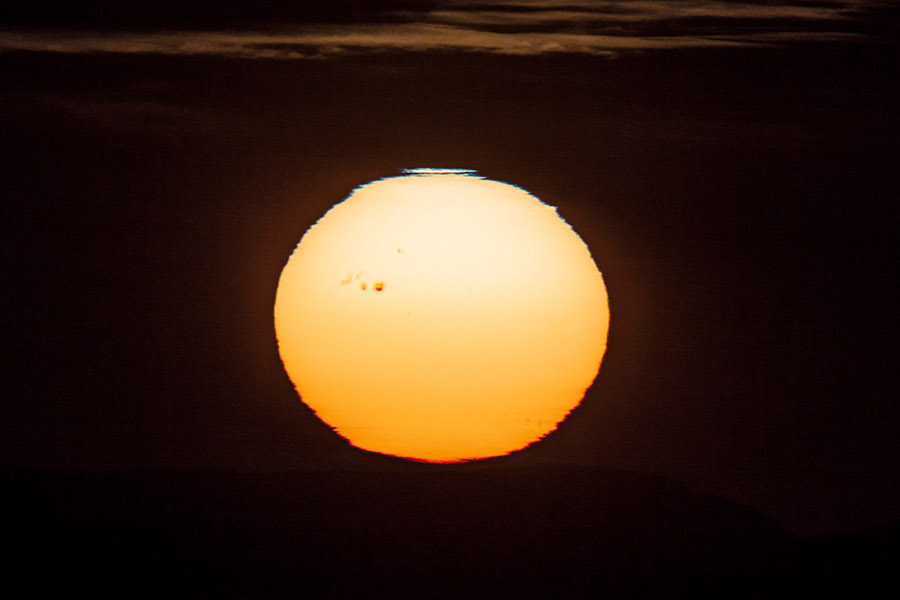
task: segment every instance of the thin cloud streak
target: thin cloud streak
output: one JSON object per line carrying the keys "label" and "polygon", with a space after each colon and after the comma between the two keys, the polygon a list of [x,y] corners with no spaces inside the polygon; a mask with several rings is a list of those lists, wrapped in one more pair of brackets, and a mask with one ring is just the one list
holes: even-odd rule
{"label": "thin cloud streak", "polygon": [[381,26],[346,26],[337,31],[300,31],[280,33],[218,32],[167,32],[143,34],[126,33],[97,35],[83,33],[5,32],[0,43],[0,51],[29,51],[71,53],[103,53],[193,55],[213,55],[253,59],[301,59],[320,58],[372,51],[461,51],[507,55],[534,55],[548,53],[574,53],[594,55],[614,55],[617,51],[734,45],[736,41],[674,36],[640,37],[561,33],[524,33],[510,34],[481,31],[445,25],[413,24]]}
{"label": "thin cloud streak", "polygon": [[584,24],[591,21],[636,23],[643,21],[674,20],[691,18],[740,19],[759,19],[768,20],[791,19],[818,21],[844,19],[852,16],[853,8],[842,6],[770,5],[717,2],[696,3],[692,2],[670,2],[625,1],[614,3],[555,3],[551,2],[531,3],[516,2],[483,4],[475,9],[473,4],[450,5],[428,13],[429,20],[450,23],[462,23],[474,25],[524,25],[543,26],[551,24]]}

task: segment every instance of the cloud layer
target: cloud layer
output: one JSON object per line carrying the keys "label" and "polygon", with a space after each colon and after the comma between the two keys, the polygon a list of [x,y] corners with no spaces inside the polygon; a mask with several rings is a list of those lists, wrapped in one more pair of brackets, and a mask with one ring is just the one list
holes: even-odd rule
{"label": "cloud layer", "polygon": [[17,27],[0,31],[0,51],[31,51],[77,53],[152,53],[176,55],[211,55],[263,59],[309,59],[379,51],[457,51],[513,55],[533,55],[551,53],[574,53],[606,56],[636,50],[749,44],[872,39],[878,34],[873,27],[873,14],[883,4],[875,2],[814,2],[800,1],[778,4],[755,2],[631,0],[616,2],[589,2],[585,0],[452,0],[427,4],[397,5],[387,11],[361,13],[344,23],[322,18],[289,24],[274,20],[264,25],[249,19],[253,26],[234,26],[219,30],[157,28],[143,31],[109,29],[101,33],[80,28],[52,29]]}

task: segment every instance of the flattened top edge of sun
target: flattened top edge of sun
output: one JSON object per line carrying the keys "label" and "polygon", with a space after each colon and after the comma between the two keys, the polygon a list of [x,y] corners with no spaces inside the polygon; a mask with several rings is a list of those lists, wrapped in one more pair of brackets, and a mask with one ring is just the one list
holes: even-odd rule
{"label": "flattened top edge of sun", "polygon": [[400,173],[404,175],[434,175],[443,174],[466,175],[473,175],[477,173],[477,170],[473,169],[459,168],[435,168],[422,167],[418,168],[405,168],[400,170]]}

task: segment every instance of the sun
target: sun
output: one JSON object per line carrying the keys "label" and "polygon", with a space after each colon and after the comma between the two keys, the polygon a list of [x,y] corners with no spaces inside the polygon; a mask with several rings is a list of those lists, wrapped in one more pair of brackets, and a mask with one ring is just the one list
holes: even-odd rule
{"label": "sun", "polygon": [[275,331],[283,364],[301,399],[327,424],[358,448],[421,461],[456,462],[509,454],[545,437],[578,405],[598,372],[606,347],[609,318],[607,290],[587,246],[553,208],[514,185],[482,178],[472,171],[452,169],[413,169],[360,186],[306,231],[281,273],[274,308]]}

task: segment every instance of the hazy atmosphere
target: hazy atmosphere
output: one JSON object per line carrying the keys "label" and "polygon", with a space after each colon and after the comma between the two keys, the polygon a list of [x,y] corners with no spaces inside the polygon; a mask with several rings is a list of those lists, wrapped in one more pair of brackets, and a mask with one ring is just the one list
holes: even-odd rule
{"label": "hazy atmosphere", "polygon": [[[214,472],[236,477],[305,472],[317,486],[331,477],[357,477],[375,511],[391,507],[391,492],[444,505],[447,529],[505,513],[498,504],[481,512],[447,507],[436,490],[455,490],[461,506],[477,496],[516,503],[518,483],[493,489],[486,473],[544,473],[535,477],[535,495],[567,489],[578,497],[574,514],[598,518],[610,484],[644,499],[643,477],[740,507],[793,535],[881,532],[895,540],[900,517],[900,403],[898,401],[898,225],[893,206],[900,197],[900,57],[897,6],[890,2],[287,1],[243,2],[84,2],[59,5],[43,0],[0,9],[0,199],[2,200],[4,382],[0,401],[0,468],[23,481],[22,506],[68,485],[26,483],[71,474]],[[301,402],[279,359],[272,315],[279,275],[303,232],[357,186],[411,167],[475,169],[488,178],[512,183],[555,207],[584,240],[602,274],[609,295],[609,339],[601,370],[580,406],[545,439],[509,456],[451,467],[421,465],[353,448]],[[377,531],[361,499],[334,509],[352,517],[342,520],[306,496],[322,524],[311,527],[329,549],[339,532]],[[552,512],[567,526],[550,500],[522,510],[538,522]],[[149,497],[174,498],[167,485],[147,484]],[[316,573],[340,572],[337,557]],[[280,499],[278,484],[258,484]],[[409,477],[440,478],[439,487]]]}

